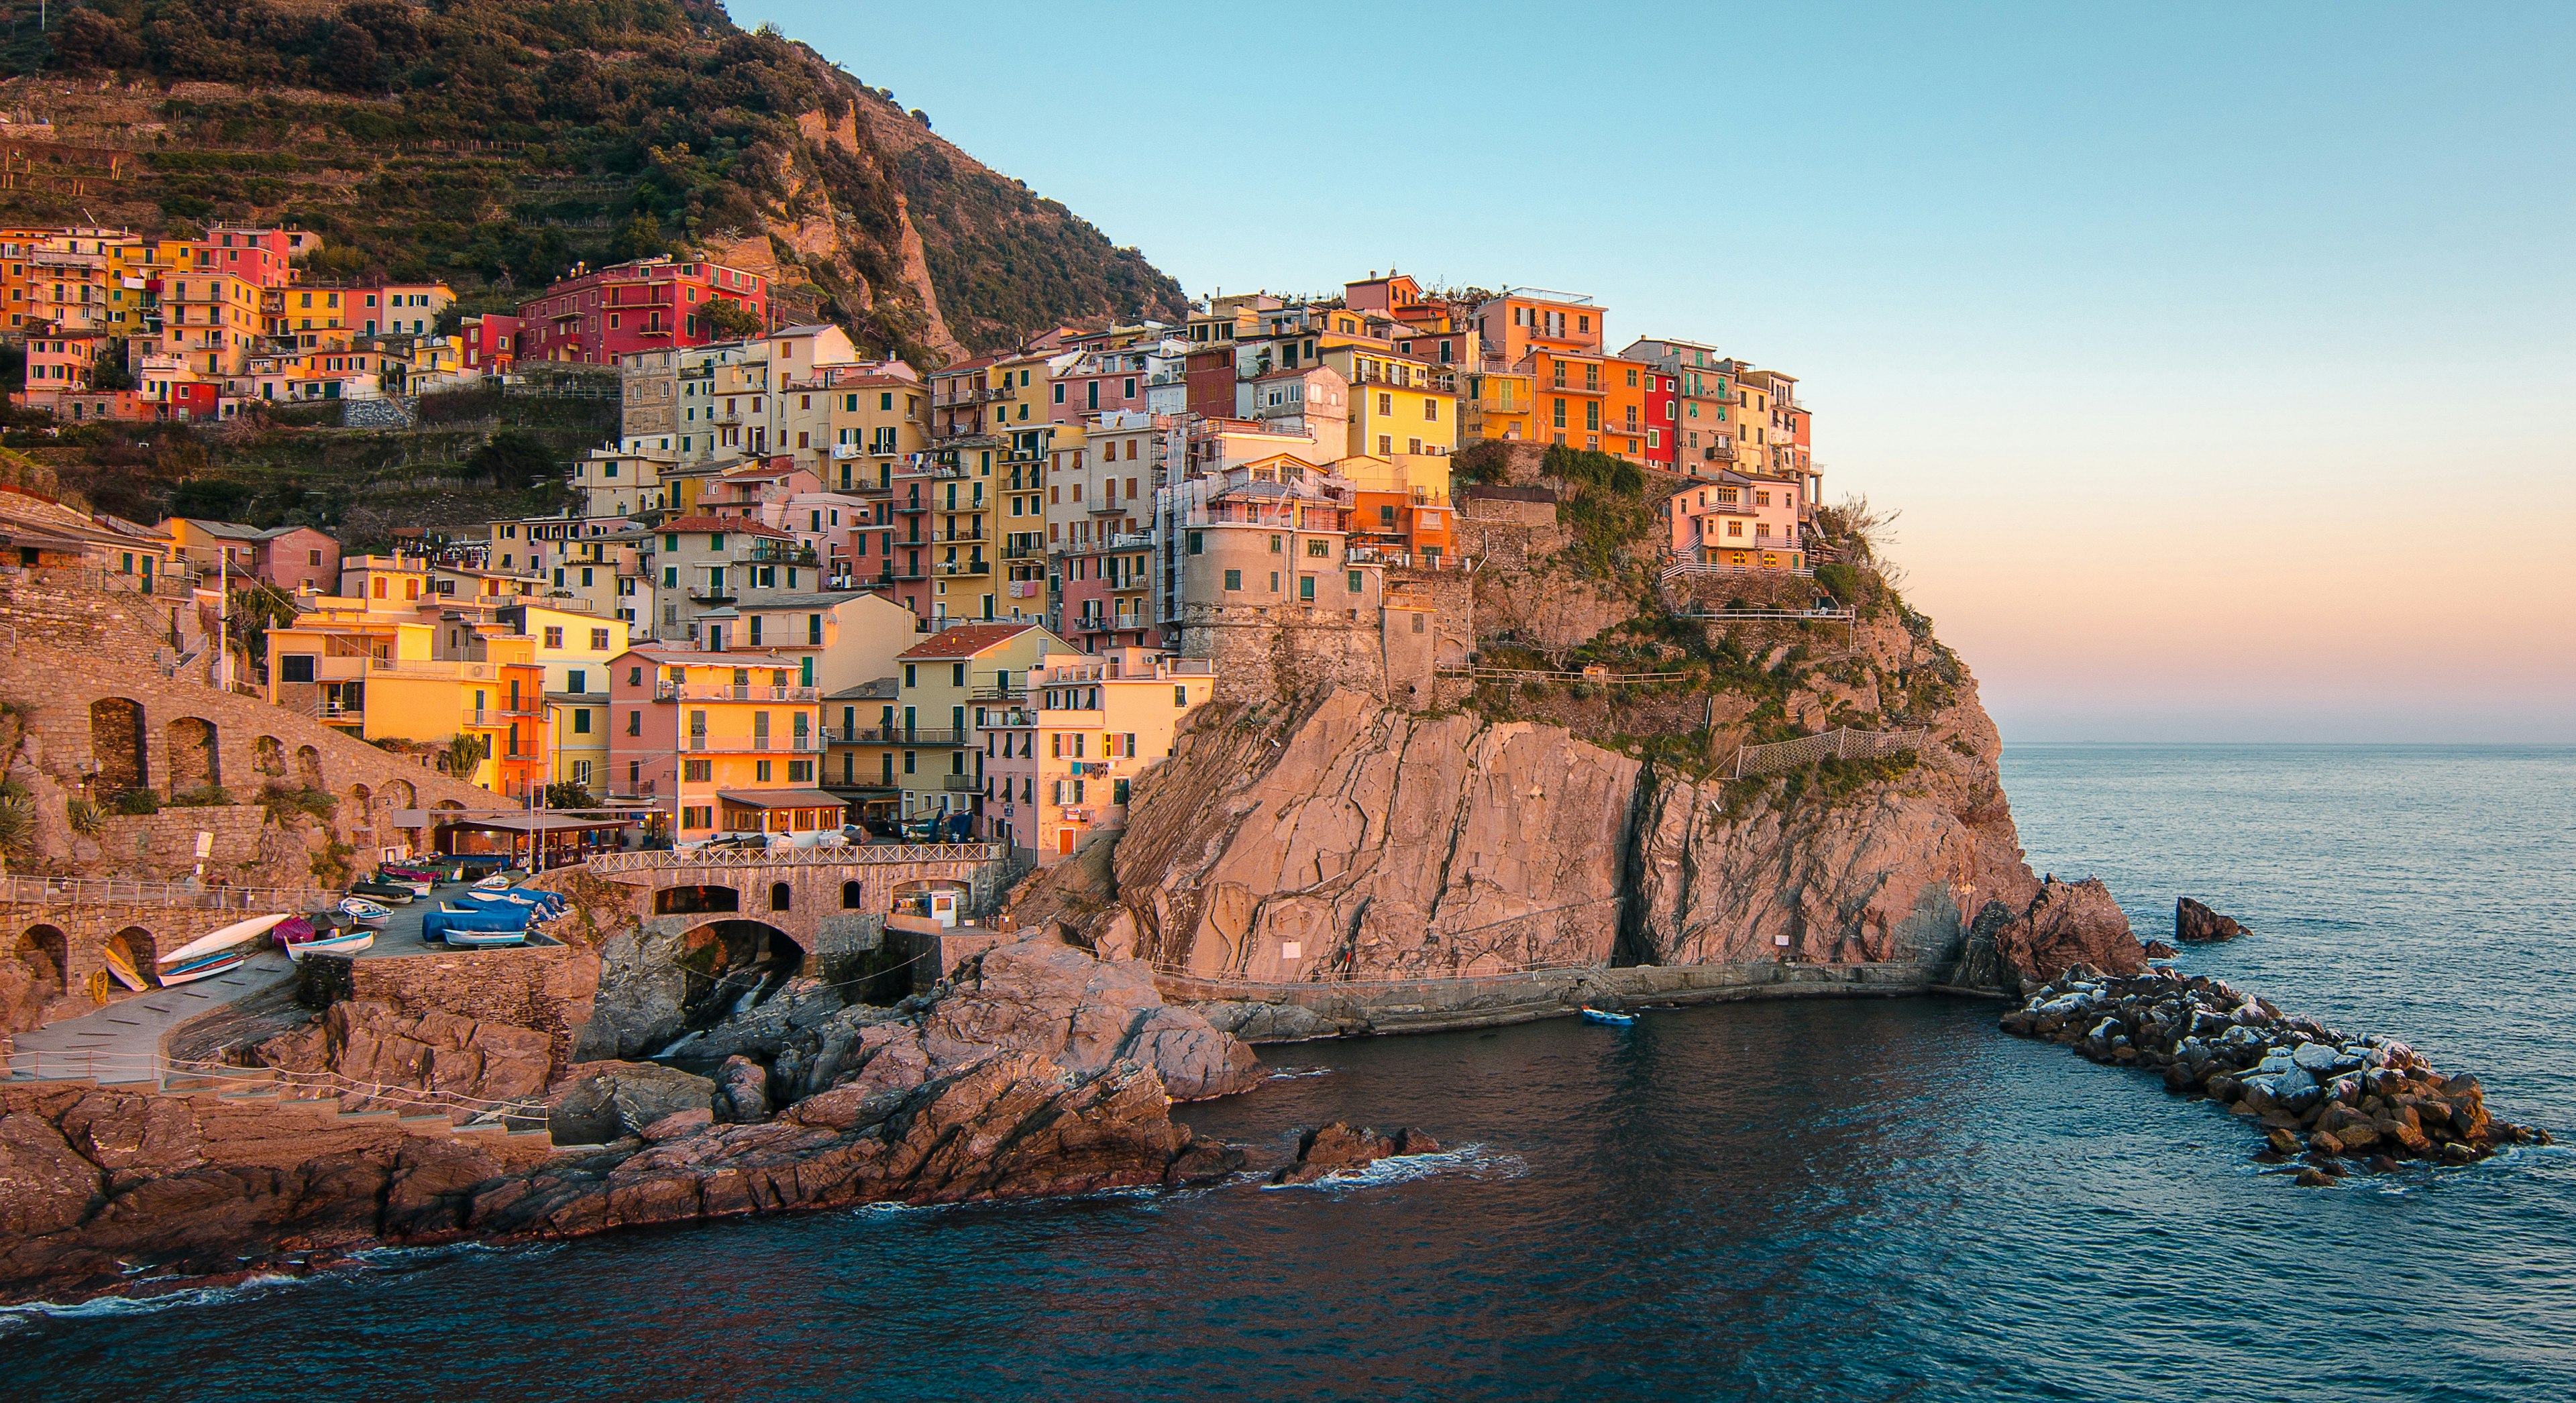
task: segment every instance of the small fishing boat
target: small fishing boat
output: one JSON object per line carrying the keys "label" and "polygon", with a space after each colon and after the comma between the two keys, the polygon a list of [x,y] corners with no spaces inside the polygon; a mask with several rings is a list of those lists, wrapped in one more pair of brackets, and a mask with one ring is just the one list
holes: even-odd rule
{"label": "small fishing boat", "polygon": [[348,896],[339,901],[336,909],[338,914],[356,926],[373,929],[384,929],[392,914],[388,907],[358,896]]}
{"label": "small fishing boat", "polygon": [[1625,1026],[1633,1024],[1637,1021],[1637,1015],[1619,1013],[1586,1006],[1581,1009],[1581,1016],[1584,1021],[1599,1024],[1614,1026]]}
{"label": "small fishing boat", "polygon": [[292,917],[292,913],[276,913],[235,922],[156,959],[155,972],[164,987],[222,974],[240,966],[254,948],[253,943]]}
{"label": "small fishing boat", "polygon": [[450,928],[444,932],[445,942],[451,946],[473,948],[519,946],[526,944],[528,931],[523,927],[509,930],[473,930]]}
{"label": "small fishing boat", "polygon": [[108,971],[115,980],[129,990],[139,992],[149,989],[149,983],[135,966],[130,955],[120,944],[111,942],[104,951],[104,960]]}
{"label": "small fishing boat", "polygon": [[507,872],[496,872],[473,882],[474,888],[481,891],[494,892],[508,890],[512,884]]}
{"label": "small fishing boat", "polygon": [[415,890],[407,885],[367,880],[350,883],[346,891],[351,895],[364,898],[377,903],[397,905],[408,904],[415,899]]}
{"label": "small fishing boat", "polygon": [[374,880],[381,883],[405,888],[416,897],[425,897],[430,895],[435,884],[429,877],[408,874],[388,869],[380,869],[375,875]]}
{"label": "small fishing boat", "polygon": [[363,926],[353,925],[343,928],[327,924],[317,926],[300,918],[280,925],[278,932],[290,958],[300,962],[306,955],[315,951],[343,954],[352,954],[372,947],[374,931]]}

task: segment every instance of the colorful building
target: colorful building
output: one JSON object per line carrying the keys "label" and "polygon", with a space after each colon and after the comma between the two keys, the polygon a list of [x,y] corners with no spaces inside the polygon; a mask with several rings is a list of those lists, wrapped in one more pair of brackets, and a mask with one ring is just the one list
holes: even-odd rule
{"label": "colorful building", "polygon": [[713,308],[726,302],[764,329],[768,322],[768,282],[762,276],[714,263],[655,258],[576,272],[520,306],[518,358],[614,366],[622,356],[638,351],[700,345],[732,339],[738,334],[717,323]]}
{"label": "colorful building", "polygon": [[[879,753],[894,757],[886,766],[899,793],[899,815],[906,821],[964,820],[976,812],[983,789],[975,716],[1027,704],[1029,675],[1051,656],[1075,652],[1065,640],[1035,624],[971,623],[945,628],[899,654],[893,730],[883,733]],[[864,754],[857,762],[862,773],[867,768]]]}
{"label": "colorful building", "polygon": [[1095,835],[1123,829],[1133,779],[1171,754],[1181,722],[1213,696],[1215,678],[1208,660],[1173,658],[1157,650],[1123,646],[1087,656],[1053,657],[1028,679],[1023,702],[986,708],[979,726],[983,775],[982,836],[1029,852],[1040,865],[1050,865],[1077,852]]}
{"label": "colorful building", "polygon": [[822,750],[820,711],[816,688],[797,683],[797,663],[789,656],[748,649],[716,653],[656,642],[624,651],[609,663],[610,753],[607,786],[613,797],[647,803],[662,815],[655,826],[684,845],[733,832],[814,833],[841,824],[842,801],[817,788]]}

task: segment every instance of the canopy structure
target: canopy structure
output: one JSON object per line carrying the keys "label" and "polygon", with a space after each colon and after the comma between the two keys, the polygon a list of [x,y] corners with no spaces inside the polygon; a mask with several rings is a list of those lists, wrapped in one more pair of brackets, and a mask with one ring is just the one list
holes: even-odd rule
{"label": "canopy structure", "polygon": [[621,831],[634,826],[635,820],[626,818],[588,818],[542,811],[464,815],[438,820],[435,841],[440,852],[463,856],[506,854],[531,870],[544,870],[577,862],[590,852],[618,849]]}
{"label": "canopy structure", "polygon": [[818,789],[718,790],[718,797],[724,809],[723,828],[735,832],[813,832],[841,827],[846,807],[842,798]]}

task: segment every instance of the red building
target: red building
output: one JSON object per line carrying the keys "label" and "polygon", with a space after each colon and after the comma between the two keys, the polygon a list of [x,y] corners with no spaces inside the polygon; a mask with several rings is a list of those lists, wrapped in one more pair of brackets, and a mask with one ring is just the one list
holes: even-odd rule
{"label": "red building", "polygon": [[1673,472],[1677,464],[1676,430],[1678,426],[1678,377],[1657,366],[1648,370],[1646,377],[1646,412],[1649,429],[1646,441],[1645,456],[1649,465]]}
{"label": "red building", "polygon": [[517,358],[517,345],[522,324],[520,318],[499,314],[463,317],[459,330],[464,343],[465,365],[471,369],[507,369]]}
{"label": "red building", "polygon": [[709,312],[716,301],[732,302],[768,328],[769,283],[760,276],[709,262],[678,263],[662,257],[584,271],[553,284],[544,294],[521,305],[515,360],[550,360],[613,366],[627,353],[700,345],[741,337],[718,328]]}

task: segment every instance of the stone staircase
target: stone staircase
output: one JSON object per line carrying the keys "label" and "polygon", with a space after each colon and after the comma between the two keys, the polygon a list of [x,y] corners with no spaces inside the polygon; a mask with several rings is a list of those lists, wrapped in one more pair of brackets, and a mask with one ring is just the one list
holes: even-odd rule
{"label": "stone staircase", "polygon": [[229,1109],[287,1111],[310,1117],[316,1127],[386,1126],[417,1136],[460,1140],[523,1149],[551,1149],[551,1136],[546,1129],[514,1130],[498,1121],[457,1122],[451,1111],[427,1110],[412,1115],[393,1110],[343,1111],[337,1095],[303,1095],[273,1068],[239,1068],[163,1076],[159,1093]]}

